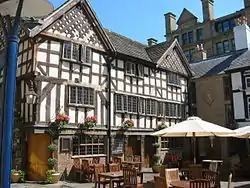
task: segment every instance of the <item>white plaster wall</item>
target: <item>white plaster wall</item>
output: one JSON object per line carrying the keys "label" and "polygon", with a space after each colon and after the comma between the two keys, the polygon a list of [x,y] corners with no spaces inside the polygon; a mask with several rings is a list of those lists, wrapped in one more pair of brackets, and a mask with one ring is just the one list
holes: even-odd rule
{"label": "white plaster wall", "polygon": [[119,127],[123,124],[120,123],[122,122],[122,118],[121,114],[116,114],[116,119],[115,126]]}
{"label": "white plaster wall", "polygon": [[233,99],[234,109],[234,113],[235,119],[244,119],[245,117],[245,111],[244,106],[243,93],[241,92],[236,92],[238,93],[233,93]]}
{"label": "white plaster wall", "polygon": [[60,42],[55,41],[51,41],[51,42],[50,46],[51,50],[59,52],[60,50]]}
{"label": "white plaster wall", "polygon": [[75,108],[73,107],[69,107],[69,115],[70,119],[69,123],[75,123]]}
{"label": "white plaster wall", "polygon": [[157,127],[156,118],[153,118],[152,121],[152,128],[156,128]]}
{"label": "white plaster wall", "polygon": [[56,91],[56,86],[54,86],[51,91],[50,95],[51,99],[50,110],[50,119],[53,120],[54,120],[56,116],[55,112],[56,108],[56,96],[57,98]]}
{"label": "white plaster wall", "polygon": [[58,68],[50,67],[49,70],[49,76],[52,77],[58,78]]}
{"label": "white plaster wall", "polygon": [[51,54],[50,55],[50,63],[52,64],[59,65],[59,55]]}
{"label": "white plaster wall", "polygon": [[92,84],[99,85],[99,76],[93,75],[92,76]]}
{"label": "white plaster wall", "polygon": [[45,52],[38,51],[37,54],[37,61],[44,62],[46,62],[47,58],[47,53]]}
{"label": "white plaster wall", "polygon": [[100,60],[100,55],[98,53],[94,52],[92,54],[93,61],[99,62]]}
{"label": "white plaster wall", "polygon": [[80,108],[78,110],[78,123],[83,123],[85,118],[85,116],[84,109]]}
{"label": "white plaster wall", "polygon": [[242,80],[241,73],[239,72],[235,73],[232,73],[231,76],[232,90],[235,90],[242,89]]}
{"label": "white plaster wall", "polygon": [[39,43],[38,46],[38,48],[45,49],[47,49],[47,45],[48,45],[47,41],[42,42],[44,43]]}
{"label": "white plaster wall", "polygon": [[94,64],[93,62],[92,67],[92,72],[95,73],[99,74],[99,70],[100,66],[98,64]]}
{"label": "white plaster wall", "polygon": [[119,68],[123,69],[124,67],[124,62],[122,60],[118,60],[117,62],[118,68]]}
{"label": "white plaster wall", "polygon": [[61,85],[60,88],[60,106],[62,109],[63,110],[64,110],[65,100],[65,85]]}
{"label": "white plaster wall", "polygon": [[[114,112],[113,114],[114,110],[114,102],[112,102],[110,103],[111,113],[111,124],[110,122],[111,126],[114,126],[114,122],[115,124],[114,119]],[[111,101],[114,101],[114,93],[111,93]]]}
{"label": "white plaster wall", "polygon": [[[46,96],[42,102],[41,100],[40,107],[40,121],[45,122],[46,120]],[[43,90],[43,89],[47,84],[49,82],[42,82],[41,85],[41,90]]]}
{"label": "white plaster wall", "polygon": [[140,121],[139,119],[140,123],[139,127],[141,128],[145,128],[145,117],[140,117]]}
{"label": "white plaster wall", "polygon": [[69,72],[62,71],[61,73],[61,77],[65,79],[69,80]]}
{"label": "white plaster wall", "polygon": [[150,128],[150,118],[148,117],[146,117],[146,128]]}

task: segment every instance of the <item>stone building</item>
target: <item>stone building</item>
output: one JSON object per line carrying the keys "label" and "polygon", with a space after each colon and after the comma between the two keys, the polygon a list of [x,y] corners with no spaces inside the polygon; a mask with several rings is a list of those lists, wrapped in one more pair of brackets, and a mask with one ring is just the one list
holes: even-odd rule
{"label": "stone building", "polygon": [[240,25],[238,18],[243,17],[247,20],[248,24],[250,23],[250,0],[244,0],[244,9],[239,10],[234,13],[217,18],[215,18],[214,13],[214,0],[201,0],[202,5],[203,19],[201,22],[195,15],[185,8],[183,10],[177,21],[176,20],[176,16],[172,12],[165,14],[165,26],[166,30],[165,33],[166,41],[170,41],[176,38],[179,42],[187,58],[190,62],[195,61],[193,54],[195,50],[196,46],[202,44],[205,51],[206,51],[207,57],[229,53],[235,49],[235,41],[233,32],[233,28],[237,25]]}

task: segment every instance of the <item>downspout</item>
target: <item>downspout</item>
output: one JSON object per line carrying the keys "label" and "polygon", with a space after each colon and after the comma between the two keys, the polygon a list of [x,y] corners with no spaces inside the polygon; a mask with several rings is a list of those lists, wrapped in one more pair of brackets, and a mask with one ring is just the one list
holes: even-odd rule
{"label": "downspout", "polygon": [[111,147],[112,143],[111,132],[111,64],[113,59],[108,58],[107,66],[108,68],[107,73],[108,71],[108,114],[107,112],[108,118],[107,117],[108,121],[108,128],[107,132],[108,140],[108,163],[111,163],[111,158],[112,152]]}

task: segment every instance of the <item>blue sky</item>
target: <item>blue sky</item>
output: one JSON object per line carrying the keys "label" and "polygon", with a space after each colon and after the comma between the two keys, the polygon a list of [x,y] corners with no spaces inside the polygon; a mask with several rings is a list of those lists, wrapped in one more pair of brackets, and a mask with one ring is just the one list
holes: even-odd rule
{"label": "blue sky", "polygon": [[[164,41],[165,27],[164,14],[168,12],[172,12],[176,15],[178,20],[183,8],[186,8],[198,17],[201,22],[202,18],[202,9],[201,0],[89,0],[89,1],[97,15],[103,26],[108,29],[143,43],[146,43],[146,39],[151,38],[151,37],[157,39],[159,42]],[[234,12],[243,8],[243,4],[244,0],[215,0],[214,7],[215,5],[215,16],[218,17]],[[64,0],[49,0],[57,7],[66,1]]]}

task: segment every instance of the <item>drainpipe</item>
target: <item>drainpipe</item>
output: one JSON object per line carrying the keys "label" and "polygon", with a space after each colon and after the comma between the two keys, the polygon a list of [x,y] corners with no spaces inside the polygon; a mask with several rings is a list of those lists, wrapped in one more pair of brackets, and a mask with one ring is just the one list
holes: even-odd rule
{"label": "drainpipe", "polygon": [[108,58],[107,67],[108,71],[107,69],[108,75],[108,111],[107,115],[108,116],[107,118],[108,120],[107,127],[108,125],[107,129],[108,128],[107,132],[108,142],[108,163],[111,163],[112,150],[111,148],[112,144],[111,127],[112,126],[111,123],[111,101],[112,103],[111,98],[111,70],[113,58]]}

